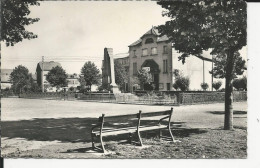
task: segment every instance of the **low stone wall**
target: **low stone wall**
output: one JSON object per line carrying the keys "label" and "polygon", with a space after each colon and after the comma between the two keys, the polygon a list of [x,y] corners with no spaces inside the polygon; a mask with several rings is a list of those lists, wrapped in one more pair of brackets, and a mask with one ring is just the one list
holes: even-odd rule
{"label": "low stone wall", "polygon": [[[225,100],[225,92],[210,92],[188,93],[182,92],[184,93],[178,93],[178,103],[181,104],[194,104],[207,103],[220,102],[224,102]],[[245,91],[234,91],[233,94],[233,98],[234,102],[239,101],[246,101],[247,99],[247,92]]]}
{"label": "low stone wall", "polygon": [[78,97],[76,97],[80,100],[96,101],[109,102],[115,102],[116,100],[115,95],[112,93],[87,93],[85,94],[78,94]]}
{"label": "low stone wall", "polygon": [[[47,99],[58,100],[83,100],[87,101],[108,102],[118,103],[135,104],[144,104],[155,105],[153,104],[162,105],[177,105],[198,104],[202,104],[220,102],[225,102],[225,92],[194,92],[196,91],[190,92],[182,92],[176,91],[178,92],[165,92],[162,96],[154,94],[150,95],[149,94],[145,95],[137,96],[133,94],[129,93],[120,93],[116,94],[110,93],[88,93],[84,94],[80,93],[28,93],[20,94],[21,99],[22,98]],[[247,101],[247,91],[233,91],[233,98],[234,102],[241,101]]]}
{"label": "low stone wall", "polygon": [[70,93],[54,92],[50,92],[44,93],[38,92],[40,93],[24,93],[19,95],[20,98],[24,98],[39,99],[58,100],[76,100],[76,96],[75,93]]}

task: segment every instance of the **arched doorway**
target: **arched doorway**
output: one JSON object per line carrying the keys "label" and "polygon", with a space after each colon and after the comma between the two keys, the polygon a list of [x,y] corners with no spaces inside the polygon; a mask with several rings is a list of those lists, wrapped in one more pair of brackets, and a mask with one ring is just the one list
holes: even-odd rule
{"label": "arched doorway", "polygon": [[[146,67],[148,68],[149,67],[151,75],[152,73],[153,80],[152,85],[154,85],[154,87],[155,90],[159,90],[159,72],[160,74],[159,65],[152,59],[147,59],[149,60],[145,60],[141,67],[142,68],[146,68]],[[152,84],[145,84],[144,86],[144,90],[152,90],[153,88],[151,85]]]}

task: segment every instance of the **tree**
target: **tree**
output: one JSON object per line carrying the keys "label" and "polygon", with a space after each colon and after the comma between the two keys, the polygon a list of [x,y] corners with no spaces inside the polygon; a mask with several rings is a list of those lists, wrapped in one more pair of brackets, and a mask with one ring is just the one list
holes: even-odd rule
{"label": "tree", "polygon": [[152,76],[150,72],[144,69],[140,69],[142,70],[139,70],[137,74],[138,80],[140,84],[143,88],[144,90],[144,85],[147,85],[147,89],[149,90],[153,90],[154,89],[151,83],[153,82]]}
{"label": "tree", "polygon": [[175,78],[175,84],[174,82],[173,86],[176,90],[180,89],[182,91],[188,91],[189,89],[190,82],[189,77],[185,77],[182,72],[178,69],[174,69],[173,74],[173,75]]}
{"label": "tree", "polygon": [[81,70],[81,73],[82,77],[80,81],[80,83],[84,83],[86,87],[87,86],[91,91],[91,86],[94,84],[98,85],[99,83],[100,85],[101,76],[100,72],[96,65],[90,61],[89,61],[85,63]]}
{"label": "tree", "polygon": [[[213,76],[216,78],[225,78],[226,72],[226,68],[225,64],[227,60],[227,55],[223,51],[217,54],[217,55],[213,57],[214,66],[213,71]],[[245,66],[245,60],[243,60],[239,52],[237,51],[233,54],[235,54],[235,64],[233,76],[233,79],[237,77],[237,75],[242,75],[247,68]],[[212,71],[208,72],[211,74],[212,74]]]}
{"label": "tree", "polygon": [[245,90],[246,92],[247,88],[247,79],[244,75],[243,77],[239,79],[235,79],[233,82],[233,87],[237,88],[235,89],[238,90]]}
{"label": "tree", "polygon": [[31,83],[31,74],[30,76],[28,69],[24,66],[20,65],[16,67],[15,68],[11,74],[10,75],[10,80],[12,83],[12,87],[15,93],[22,93],[24,91],[25,87],[29,88]]}
{"label": "tree", "polygon": [[178,59],[185,63],[185,59],[191,55],[196,56],[200,56],[204,50],[212,49],[211,54],[216,55],[221,52],[224,52],[226,56],[225,69],[225,77],[226,81],[225,92],[225,110],[224,129],[228,130],[233,129],[233,108],[232,101],[233,103],[232,91],[233,93],[232,81],[236,65],[236,57],[235,53],[247,44],[247,6],[245,1],[241,0],[221,0],[217,1],[207,0],[203,1],[199,0],[182,1],[176,0],[174,1],[162,1],[156,2],[167,10],[163,12],[163,15],[171,18],[171,20],[166,22],[164,25],[160,25],[158,28],[161,35],[167,35],[173,43],[173,47],[181,54]]}
{"label": "tree", "polygon": [[124,88],[124,84],[127,82],[128,78],[128,75],[124,67],[117,61],[116,60],[114,65],[115,75],[115,83],[120,86],[120,90],[123,86]]}
{"label": "tree", "polygon": [[222,84],[222,82],[220,81],[215,81],[214,83],[213,81],[212,87],[217,91],[218,91]]}
{"label": "tree", "polygon": [[12,45],[12,46],[17,43],[22,41],[24,39],[29,39],[37,38],[37,35],[36,35],[31,32],[25,30],[25,26],[32,24],[40,20],[38,19],[40,18],[30,18],[26,17],[30,14],[29,5],[34,5],[38,6],[41,4],[35,0],[2,0],[1,19],[0,25],[2,25],[1,34],[1,40],[5,42],[7,46]]}
{"label": "tree", "polygon": [[57,67],[53,67],[48,73],[46,77],[46,80],[50,83],[52,87],[57,87],[58,89],[62,87],[66,87],[68,83],[67,78],[68,76],[63,68],[59,66],[55,66]]}
{"label": "tree", "polygon": [[201,83],[201,87],[205,92],[208,88],[210,86],[206,83]]}

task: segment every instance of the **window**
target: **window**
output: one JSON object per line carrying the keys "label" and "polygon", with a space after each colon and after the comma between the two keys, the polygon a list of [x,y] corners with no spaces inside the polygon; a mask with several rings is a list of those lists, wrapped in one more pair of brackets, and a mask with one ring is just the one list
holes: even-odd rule
{"label": "window", "polygon": [[163,60],[163,73],[168,73],[168,64],[167,60]]}
{"label": "window", "polygon": [[152,55],[156,55],[157,53],[157,49],[158,48],[154,47],[152,49]]}
{"label": "window", "polygon": [[163,46],[163,53],[166,54],[168,53],[167,48],[167,46]]}
{"label": "window", "polygon": [[133,63],[133,74],[136,75],[137,73],[137,63]]}
{"label": "window", "polygon": [[136,57],[136,50],[133,50],[133,57]]}
{"label": "window", "polygon": [[154,43],[154,42],[152,38],[148,38],[147,40],[146,38],[145,44]]}
{"label": "window", "polygon": [[147,56],[148,54],[148,50],[147,49],[143,49],[142,52],[142,56]]}

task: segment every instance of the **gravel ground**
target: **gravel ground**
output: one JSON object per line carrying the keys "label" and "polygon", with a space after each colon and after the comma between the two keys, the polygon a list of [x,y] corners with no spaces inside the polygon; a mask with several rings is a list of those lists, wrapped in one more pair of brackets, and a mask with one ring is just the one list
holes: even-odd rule
{"label": "gravel ground", "polygon": [[[165,110],[170,108],[170,106],[157,106],[135,105],[87,102],[73,101],[41,100],[31,99],[6,98],[1,100],[2,106],[1,122],[2,132],[1,144],[2,146],[2,156],[7,157],[61,158],[143,158],[139,153],[139,149],[134,148],[133,153],[129,157],[126,151],[132,149],[127,145],[121,145],[117,143],[120,141],[113,142],[114,139],[105,139],[108,149],[117,153],[114,155],[105,155],[99,154],[90,150],[90,139],[89,132],[92,125],[96,122],[96,118],[103,113],[107,116],[111,116],[119,114],[126,114],[137,113],[139,109],[144,112]],[[234,103],[234,121],[235,131],[228,132],[218,129],[223,126],[224,116],[223,109],[225,108],[223,103],[197,105],[179,106],[174,107],[173,122],[182,122],[182,128],[184,128],[183,132],[174,131],[176,136],[183,142],[177,145],[175,144],[168,145],[163,142],[158,143],[158,139],[153,139],[154,136],[148,138],[144,138],[148,145],[154,147],[141,149],[146,153],[143,157],[156,158],[215,158],[246,158],[246,150],[247,106],[246,102]],[[199,152],[190,154],[187,150],[191,147],[194,143]],[[208,150],[212,151],[210,155],[203,153]],[[175,150],[179,150],[180,155],[176,154]],[[119,148],[112,147],[114,143],[119,145],[114,145]],[[158,152],[151,152],[156,148]],[[231,148],[237,150],[226,150]],[[193,130],[190,134],[188,130]],[[221,148],[228,145],[230,147]]]}

